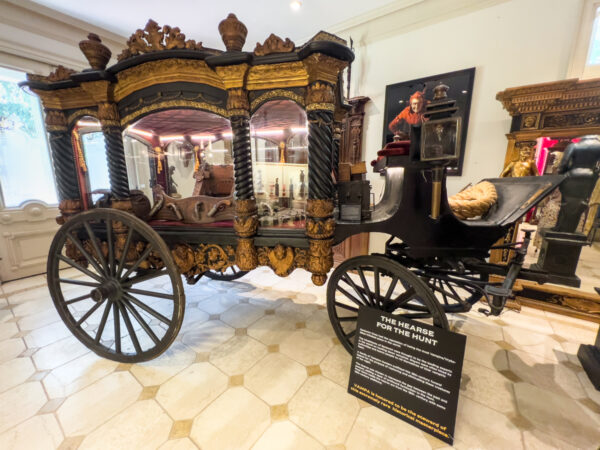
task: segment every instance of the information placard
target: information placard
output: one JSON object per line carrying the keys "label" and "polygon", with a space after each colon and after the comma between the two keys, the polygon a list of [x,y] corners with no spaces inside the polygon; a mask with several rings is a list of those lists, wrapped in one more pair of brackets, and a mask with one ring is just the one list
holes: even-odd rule
{"label": "information placard", "polygon": [[357,338],[353,356],[348,392],[365,401],[415,426],[447,443],[452,444],[453,440],[462,367],[466,342],[466,336],[362,306],[359,311],[357,325]]}

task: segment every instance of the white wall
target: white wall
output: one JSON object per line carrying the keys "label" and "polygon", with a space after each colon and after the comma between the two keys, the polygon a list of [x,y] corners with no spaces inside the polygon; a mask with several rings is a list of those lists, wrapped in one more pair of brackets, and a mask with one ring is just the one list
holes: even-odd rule
{"label": "white wall", "polygon": [[[501,2],[458,16],[454,14],[446,20],[420,27],[398,27],[397,32],[379,38],[383,24],[377,20],[340,33],[345,38],[352,36],[355,44],[356,60],[352,67],[352,95],[364,95],[372,98],[366,109],[363,145],[366,161],[372,161],[381,147],[384,115],[385,85],[476,66],[475,80],[462,176],[448,178],[449,195],[455,193],[468,183],[488,177],[495,177],[501,172],[507,143],[505,135],[510,129],[510,116],[495,98],[497,92],[509,87],[565,79],[581,15],[583,0],[513,0]],[[369,174],[377,199],[383,188],[383,180],[379,175]],[[382,251],[384,236],[372,235],[370,251]]]}

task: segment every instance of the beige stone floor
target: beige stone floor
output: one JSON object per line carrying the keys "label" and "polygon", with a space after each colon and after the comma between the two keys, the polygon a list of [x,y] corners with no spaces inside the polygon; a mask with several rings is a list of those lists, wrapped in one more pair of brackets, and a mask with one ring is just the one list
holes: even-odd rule
{"label": "beige stone floor", "polygon": [[[233,449],[315,449],[426,449],[447,447],[440,441],[346,394],[350,357],[335,338],[324,307],[325,289],[312,286],[307,273],[299,270],[286,279],[279,278],[267,269],[258,269],[242,279],[228,284],[204,279],[195,286],[186,286],[187,304],[185,320],[177,340],[165,354],[150,362],[132,365],[100,359],[71,336],[53,308],[43,275],[0,285],[0,449],[88,448]],[[454,329],[468,336],[457,418],[455,447],[496,449],[597,448],[600,443],[600,393],[593,388],[575,357],[580,343],[593,343],[598,326],[591,323],[526,308],[520,313],[508,311],[498,318],[488,318],[475,310],[450,317]]]}

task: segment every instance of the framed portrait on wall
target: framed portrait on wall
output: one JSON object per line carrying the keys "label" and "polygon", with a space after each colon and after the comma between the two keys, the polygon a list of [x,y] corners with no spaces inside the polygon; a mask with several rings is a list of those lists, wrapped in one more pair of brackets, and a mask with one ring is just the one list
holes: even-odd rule
{"label": "framed portrait on wall", "polygon": [[[455,99],[458,110],[454,116],[459,119],[446,125],[445,139],[448,139],[448,132],[451,128],[455,134],[455,148],[457,152],[455,162],[448,167],[448,175],[462,176],[462,170],[469,118],[475,71],[475,67],[463,70],[436,75],[398,83],[386,86],[383,139],[383,146],[393,141],[395,136],[399,139],[409,138],[411,126],[420,125],[427,121],[423,116],[426,111],[426,106],[434,97],[434,88],[438,85],[443,84],[449,87],[447,94],[449,99]],[[436,134],[434,128],[428,127],[430,139],[434,139],[440,133]],[[434,151],[433,146],[429,151]],[[444,157],[448,157],[447,153]]]}

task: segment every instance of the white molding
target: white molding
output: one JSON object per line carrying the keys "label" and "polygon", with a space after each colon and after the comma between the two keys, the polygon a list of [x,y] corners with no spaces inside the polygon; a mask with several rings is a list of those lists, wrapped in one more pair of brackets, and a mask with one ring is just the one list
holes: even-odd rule
{"label": "white molding", "polygon": [[[88,67],[87,61],[79,49],[77,44],[86,38],[89,32],[97,33],[113,53],[113,59],[125,47],[126,38],[93,25],[58,12],[28,0],[0,0],[0,8],[3,12],[0,16],[0,64],[27,68],[31,66],[35,67],[37,62],[54,66],[61,64],[74,69],[80,70]],[[3,54],[13,55],[12,61],[6,62]],[[24,59],[19,63],[18,58]]]}
{"label": "white molding", "polygon": [[328,31],[346,38],[352,36],[355,42],[360,42],[361,45],[391,36],[401,34],[439,22],[493,6],[511,0],[399,0],[390,4],[328,28]]}
{"label": "white molding", "polygon": [[600,0],[585,0],[581,9],[581,16],[576,39],[574,41],[573,47],[569,61],[566,78],[591,78],[599,76],[600,69],[593,67],[586,67],[587,60],[589,53],[592,34],[597,10],[600,6]]}

